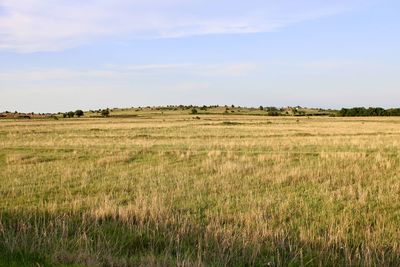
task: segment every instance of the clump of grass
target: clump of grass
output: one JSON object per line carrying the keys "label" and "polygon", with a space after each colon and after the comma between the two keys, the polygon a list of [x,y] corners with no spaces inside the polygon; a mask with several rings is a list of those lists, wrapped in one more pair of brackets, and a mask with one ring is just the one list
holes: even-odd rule
{"label": "clump of grass", "polygon": [[239,125],[243,123],[232,121],[223,121],[222,124],[225,125]]}

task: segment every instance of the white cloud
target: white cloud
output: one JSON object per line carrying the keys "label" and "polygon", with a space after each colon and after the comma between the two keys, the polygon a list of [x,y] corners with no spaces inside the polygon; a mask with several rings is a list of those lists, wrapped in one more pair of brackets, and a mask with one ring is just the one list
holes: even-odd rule
{"label": "white cloud", "polygon": [[360,0],[317,1],[317,0],[284,1],[257,0],[240,1],[230,0],[93,0],[80,1],[76,0],[0,0],[0,51],[30,52],[45,51],[57,51],[91,42],[100,38],[113,38],[119,40],[123,39],[179,37],[191,35],[267,32],[274,31],[294,23],[339,13],[349,8]]}

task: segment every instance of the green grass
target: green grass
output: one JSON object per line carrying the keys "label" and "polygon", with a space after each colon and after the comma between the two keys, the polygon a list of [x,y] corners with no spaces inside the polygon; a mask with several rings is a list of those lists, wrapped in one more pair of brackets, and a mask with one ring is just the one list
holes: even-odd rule
{"label": "green grass", "polygon": [[138,111],[136,117],[128,117],[130,111],[123,111],[125,117],[103,119],[98,118],[16,121],[0,121],[1,142],[0,149],[0,266],[269,266],[398,266],[400,262],[400,193],[400,135],[399,120],[392,118],[303,118],[236,115],[201,115],[199,120],[182,111],[165,111],[161,114],[148,110]]}

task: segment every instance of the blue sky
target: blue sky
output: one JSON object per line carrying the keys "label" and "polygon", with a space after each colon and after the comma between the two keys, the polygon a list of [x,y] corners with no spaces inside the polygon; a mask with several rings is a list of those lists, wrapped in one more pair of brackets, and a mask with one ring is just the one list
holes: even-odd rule
{"label": "blue sky", "polygon": [[305,0],[291,1],[177,0],[86,0],[0,0],[0,110],[47,112],[110,107],[180,104],[230,104],[252,106],[280,106],[295,105],[332,108],[356,106],[400,107],[400,15],[400,2],[392,0],[345,0],[329,1]]}

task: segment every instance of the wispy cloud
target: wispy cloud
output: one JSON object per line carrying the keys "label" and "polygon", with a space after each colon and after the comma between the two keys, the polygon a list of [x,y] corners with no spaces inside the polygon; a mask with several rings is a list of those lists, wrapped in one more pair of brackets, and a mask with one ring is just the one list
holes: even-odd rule
{"label": "wispy cloud", "polygon": [[18,83],[22,82],[41,81],[52,81],[56,80],[69,81],[73,80],[80,81],[84,79],[117,79],[122,80],[134,77],[158,77],[162,76],[179,77],[185,76],[210,78],[214,77],[245,76],[251,74],[268,72],[272,70],[281,70],[308,73],[312,72],[325,73],[329,73],[333,71],[341,71],[346,72],[358,70],[363,71],[375,71],[393,66],[376,62],[352,59],[319,59],[321,60],[299,61],[276,61],[252,63],[248,62],[224,63],[212,63],[204,64],[196,63],[154,64],[130,64],[126,65],[116,64],[108,64],[101,66],[90,68],[41,68],[13,70],[4,70],[0,72],[0,81]]}
{"label": "wispy cloud", "polygon": [[359,0],[344,0],[328,1],[306,0],[294,1],[284,0],[280,1],[258,0],[239,1],[225,0],[216,1],[208,0],[103,0],[89,0],[85,1],[73,0],[0,0],[0,51],[28,52],[45,51],[57,51],[89,43],[102,38],[111,37],[117,40],[141,38],[167,38],[193,35],[249,33],[275,31],[292,24],[306,20],[314,19],[343,12],[359,2]]}
{"label": "wispy cloud", "polygon": [[299,69],[303,71],[317,71],[322,72],[342,70],[342,71],[357,70],[376,70],[380,68],[384,68],[388,66],[388,64],[384,64],[374,61],[355,59],[317,59],[319,60],[297,61],[287,61],[271,62],[271,64],[277,67],[281,67],[293,69]]}
{"label": "wispy cloud", "polygon": [[186,75],[205,76],[209,77],[216,76],[238,76],[247,74],[257,70],[258,65],[251,63],[234,63],[230,64],[155,64],[133,65],[107,65],[103,67],[90,69],[52,68],[21,70],[16,70],[4,71],[0,73],[0,81],[19,82],[61,80],[79,80],[87,78],[119,79],[136,76],[178,75]]}

